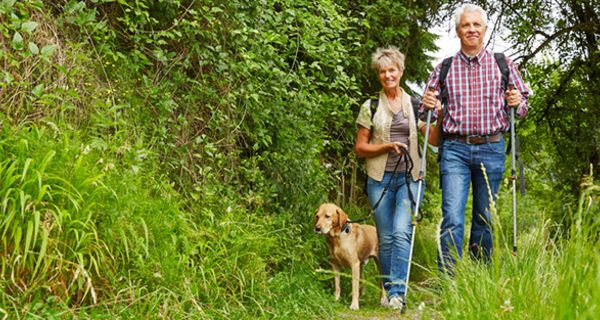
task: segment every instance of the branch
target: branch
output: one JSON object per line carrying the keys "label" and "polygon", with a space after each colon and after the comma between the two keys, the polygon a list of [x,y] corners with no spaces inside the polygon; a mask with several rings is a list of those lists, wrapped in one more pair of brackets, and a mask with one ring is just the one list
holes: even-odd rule
{"label": "branch", "polygon": [[565,34],[570,32],[584,30],[589,25],[594,25],[586,21],[586,23],[580,23],[570,27],[560,30],[548,37],[535,49],[528,54],[521,55],[514,60],[522,59],[520,65],[523,66],[527,64],[529,60],[530,60],[538,53],[547,46],[554,40],[559,37]]}
{"label": "branch", "polygon": [[557,89],[553,94],[548,94],[549,99],[547,99],[545,103],[546,107],[543,113],[543,118],[545,118],[548,124],[551,133],[553,138],[557,153],[564,159],[566,159],[565,154],[563,154],[562,149],[558,147],[557,139],[556,130],[560,130],[567,139],[568,140],[573,143],[573,139],[571,137],[566,131],[560,119],[558,123],[554,123],[550,115],[552,109],[555,107],[563,93],[574,76],[575,72],[582,64],[582,60],[576,60],[571,66],[570,70],[566,74],[561,80]]}
{"label": "branch", "polygon": [[486,45],[486,50],[487,48],[494,38],[494,34],[497,30],[501,24],[502,19],[504,12],[504,11],[505,8],[503,4],[498,15],[498,18],[495,22],[492,30],[490,34],[490,39]]}

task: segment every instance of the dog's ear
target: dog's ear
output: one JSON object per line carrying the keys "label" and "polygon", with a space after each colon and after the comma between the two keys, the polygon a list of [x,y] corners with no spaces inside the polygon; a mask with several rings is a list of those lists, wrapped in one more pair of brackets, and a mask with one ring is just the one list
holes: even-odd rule
{"label": "dog's ear", "polygon": [[338,220],[338,224],[340,228],[346,224],[348,220],[348,216],[346,214],[341,208],[337,208],[336,211]]}

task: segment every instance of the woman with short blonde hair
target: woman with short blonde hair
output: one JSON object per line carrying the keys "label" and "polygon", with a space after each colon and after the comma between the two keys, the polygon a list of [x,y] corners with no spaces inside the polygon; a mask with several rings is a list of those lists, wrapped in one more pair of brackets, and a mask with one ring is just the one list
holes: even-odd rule
{"label": "woman with short blonde hair", "polygon": [[[378,48],[373,54],[371,64],[377,75],[382,88],[375,108],[371,107],[372,101],[368,100],[363,103],[356,121],[358,128],[355,150],[358,156],[366,158],[367,182],[367,192],[372,208],[378,203],[374,213],[378,236],[379,259],[383,281],[388,297],[390,307],[402,310],[405,304],[404,299],[405,294],[412,227],[411,211],[414,207],[410,200],[408,188],[415,197],[423,197],[417,194],[419,165],[414,165],[410,172],[406,172],[406,164],[402,157],[402,148],[407,150],[414,164],[419,164],[421,160],[418,150],[418,132],[425,133],[426,123],[416,118],[413,103],[419,104],[399,86],[404,70],[405,56],[395,47]],[[437,145],[440,139],[438,130],[431,129],[428,141],[433,145]],[[389,186],[385,195],[382,191]]]}
{"label": "woman with short blonde hair", "polygon": [[372,59],[371,66],[374,70],[379,71],[383,67],[389,65],[396,65],[400,70],[404,71],[404,66],[405,56],[394,46],[383,48],[378,48],[372,55]]}

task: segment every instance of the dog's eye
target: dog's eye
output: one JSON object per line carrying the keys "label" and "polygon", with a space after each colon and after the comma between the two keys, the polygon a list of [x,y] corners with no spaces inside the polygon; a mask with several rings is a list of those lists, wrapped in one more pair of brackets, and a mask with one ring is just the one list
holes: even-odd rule
{"label": "dog's eye", "polygon": [[330,213],[329,215],[328,213],[326,216],[327,219],[330,219],[331,217]]}

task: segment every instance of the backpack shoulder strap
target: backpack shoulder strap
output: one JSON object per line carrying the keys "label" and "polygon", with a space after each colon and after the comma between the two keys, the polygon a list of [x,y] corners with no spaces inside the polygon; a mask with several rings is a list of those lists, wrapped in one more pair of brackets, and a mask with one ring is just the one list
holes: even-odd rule
{"label": "backpack shoulder strap", "polygon": [[446,58],[443,60],[439,75],[439,83],[442,85],[444,82],[446,78],[453,60],[453,56]]}
{"label": "backpack shoulder strap", "polygon": [[497,64],[501,72],[502,76],[502,85],[504,89],[508,88],[509,79],[510,73],[506,60],[504,53],[494,53],[494,57]]}
{"label": "backpack shoulder strap", "polygon": [[448,94],[446,90],[445,89],[445,81],[447,77],[450,68],[453,61],[453,56],[452,56],[443,60],[439,75],[438,82],[439,82],[440,94],[442,98],[442,105],[444,106],[446,103],[448,99]]}
{"label": "backpack shoulder strap", "polygon": [[369,136],[369,143],[372,137],[374,128],[372,123],[373,123],[374,116],[377,110],[379,102],[379,99],[370,99],[370,114],[371,124]]}
{"label": "backpack shoulder strap", "polygon": [[378,107],[379,101],[378,99],[370,99],[370,115],[371,121],[373,121],[375,113],[376,113]]}
{"label": "backpack shoulder strap", "polygon": [[[418,114],[418,110],[421,103],[421,98],[411,97],[411,104],[413,109],[413,113],[415,120],[415,127],[417,128],[417,132],[419,130],[418,127],[418,123],[419,119]],[[422,157],[422,153],[420,148],[418,146],[417,148],[419,156],[420,157]]]}
{"label": "backpack shoulder strap", "polygon": [[[453,61],[453,56],[444,59],[441,66],[438,79],[439,88],[442,105],[442,115],[445,116],[447,111],[446,108],[449,96],[445,87],[445,81]],[[441,157],[443,150],[443,142],[438,148],[438,154],[437,161],[439,162],[441,161]],[[442,176],[440,173],[439,177],[440,181],[440,189],[442,185],[441,180]],[[439,129],[443,131],[443,126]],[[443,140],[443,133],[442,138]]]}
{"label": "backpack shoulder strap", "polygon": [[418,126],[418,121],[419,119],[418,114],[419,116],[418,112],[421,101],[421,99],[415,97],[411,97],[411,104],[413,109],[413,113],[415,118],[415,122]]}

